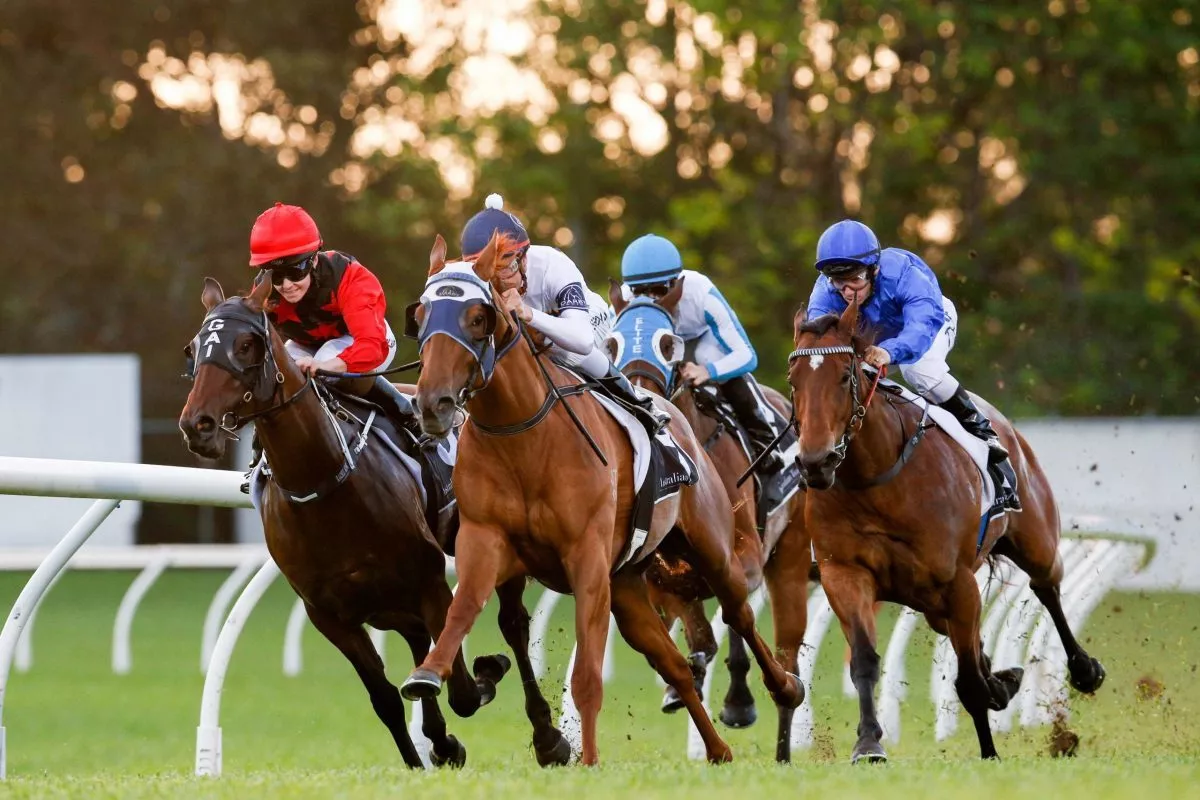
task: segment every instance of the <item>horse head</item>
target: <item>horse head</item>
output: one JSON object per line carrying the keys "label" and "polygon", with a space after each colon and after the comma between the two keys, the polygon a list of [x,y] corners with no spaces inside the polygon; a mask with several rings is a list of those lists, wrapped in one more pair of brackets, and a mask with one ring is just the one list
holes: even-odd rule
{"label": "horse head", "polygon": [[859,306],[855,299],[841,315],[829,314],[808,320],[802,310],[794,317],[794,350],[789,357],[789,383],[792,390],[800,452],[797,461],[809,488],[828,489],[834,484],[836,470],[845,459],[847,447],[861,424],[866,411],[862,397],[865,381],[862,371],[862,353],[868,343],[857,334]]}
{"label": "horse head", "polygon": [[212,278],[205,278],[201,299],[207,313],[198,333],[185,349],[188,365],[188,376],[194,382],[178,421],[189,450],[203,457],[214,459],[224,455],[228,435],[272,403],[284,384],[286,370],[294,378],[296,373],[282,346],[282,340],[273,332],[264,309],[271,290],[270,275],[266,275],[247,296],[226,298],[220,284]]}
{"label": "horse head", "polygon": [[610,334],[604,344],[608,358],[634,383],[669,398],[674,388],[676,366],[684,354],[684,342],[675,332],[672,313],[682,295],[683,281],[681,277],[667,294],[658,299],[643,294],[627,302],[622,294],[620,284],[610,278],[609,298],[617,315]]}
{"label": "horse head", "polygon": [[406,308],[406,336],[417,340],[423,368],[417,384],[416,402],[421,414],[421,428],[429,435],[442,436],[450,429],[459,408],[490,383],[498,360],[519,338],[509,318],[500,312],[492,282],[498,267],[511,249],[508,238],[495,235],[475,262],[446,262],[446,243],[439,234],[430,255],[430,268],[425,288],[420,299]]}

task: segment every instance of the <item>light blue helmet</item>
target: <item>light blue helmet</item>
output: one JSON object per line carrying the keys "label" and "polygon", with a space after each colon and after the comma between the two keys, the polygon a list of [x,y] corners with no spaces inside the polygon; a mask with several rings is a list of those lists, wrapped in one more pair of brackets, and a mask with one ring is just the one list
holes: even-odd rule
{"label": "light blue helmet", "polygon": [[636,239],[626,248],[622,257],[621,268],[623,281],[631,286],[643,284],[665,283],[679,277],[682,271],[682,260],[678,249],[670,240],[654,234],[647,234]]}
{"label": "light blue helmet", "polygon": [[818,241],[815,268],[826,275],[838,275],[877,265],[880,261],[881,251],[880,244],[875,234],[863,223],[852,220],[843,220],[827,228]]}

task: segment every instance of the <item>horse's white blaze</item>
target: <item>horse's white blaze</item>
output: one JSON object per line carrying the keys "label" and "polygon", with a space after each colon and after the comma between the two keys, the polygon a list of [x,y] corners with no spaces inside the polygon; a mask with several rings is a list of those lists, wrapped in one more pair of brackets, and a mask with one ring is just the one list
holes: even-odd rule
{"label": "horse's white blaze", "polygon": [[824,360],[824,355],[819,354],[815,354],[810,356],[810,368],[814,371],[820,367]]}

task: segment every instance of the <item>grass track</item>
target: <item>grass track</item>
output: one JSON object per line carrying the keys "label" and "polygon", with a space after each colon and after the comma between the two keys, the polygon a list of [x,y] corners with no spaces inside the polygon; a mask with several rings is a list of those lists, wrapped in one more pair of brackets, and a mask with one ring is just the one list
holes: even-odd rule
{"label": "grass track", "polygon": [[[6,701],[9,782],[0,786],[0,797],[348,797],[493,798],[637,796],[744,797],[756,792],[834,792],[835,796],[1008,797],[1027,793],[1058,798],[1131,798],[1200,796],[1200,736],[1194,724],[1200,703],[1196,672],[1200,656],[1200,595],[1110,594],[1082,632],[1090,650],[1104,662],[1110,676],[1096,698],[1073,698],[1071,725],[1082,738],[1078,759],[1054,760],[1045,755],[1047,730],[1036,728],[996,737],[1003,763],[980,764],[969,718],[961,716],[959,733],[942,744],[933,742],[928,680],[933,634],[922,630],[910,645],[910,693],[903,709],[903,742],[890,748],[892,763],[885,768],[853,769],[844,763],[854,739],[856,704],[840,697],[841,634],[831,631],[818,664],[814,702],[818,744],[786,768],[773,764],[774,713],[755,677],[761,722],[746,732],[721,729],[738,763],[714,769],[685,760],[685,719],[657,712],[660,693],[648,665],[622,645],[617,652],[617,677],[607,687],[600,727],[601,769],[541,771],[534,767],[518,684],[507,681],[497,702],[470,720],[450,719],[450,727],[468,745],[468,768],[460,773],[419,774],[406,771],[348,664],[310,628],[305,634],[304,674],[288,679],[281,674],[282,636],[292,597],[283,581],[272,587],[247,626],[230,670],[222,707],[225,777],[216,781],[191,778],[202,677],[198,666],[201,628],[206,607],[226,572],[172,572],[164,576],[147,597],[134,624],[134,673],[115,677],[109,667],[113,617],[132,573],[74,573],[63,578],[38,613],[32,671],[12,676]],[[570,602],[565,602],[550,628],[550,676],[542,685],[557,707],[570,641]],[[491,605],[468,643],[472,655],[502,648]],[[410,668],[406,645],[393,634],[388,641],[389,673],[397,683]],[[0,573],[0,602],[9,607],[27,576]],[[1137,683],[1147,677],[1166,689],[1149,699]],[[884,643],[896,613],[889,610],[880,628]],[[723,668],[715,681],[719,699],[725,688]],[[540,589],[532,586],[526,599],[531,606]]]}

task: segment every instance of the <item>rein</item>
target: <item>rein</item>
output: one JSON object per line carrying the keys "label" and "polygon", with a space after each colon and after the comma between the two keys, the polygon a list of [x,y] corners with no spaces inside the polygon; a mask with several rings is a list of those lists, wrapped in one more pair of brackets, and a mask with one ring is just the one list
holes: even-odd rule
{"label": "rein", "polygon": [[[851,355],[850,390],[853,408],[842,435],[833,450],[837,460],[830,467],[835,471],[844,462],[849,446],[861,428],[868,408],[875,395],[880,381],[886,374],[886,365],[878,369],[867,393],[865,401],[859,399],[860,356],[850,344],[795,349],[788,357],[789,367],[799,358],[807,356]],[[909,460],[928,429],[929,406],[926,404],[914,435],[905,440],[896,462],[887,470],[857,487],[861,489],[871,488],[885,484],[895,478]],[[799,435],[798,423],[793,409],[791,424],[796,426]]]}

